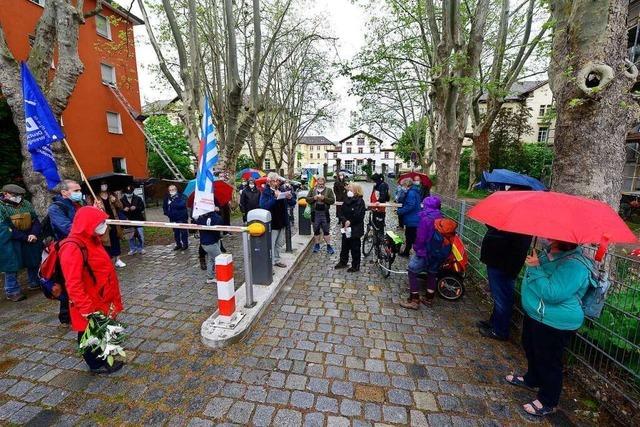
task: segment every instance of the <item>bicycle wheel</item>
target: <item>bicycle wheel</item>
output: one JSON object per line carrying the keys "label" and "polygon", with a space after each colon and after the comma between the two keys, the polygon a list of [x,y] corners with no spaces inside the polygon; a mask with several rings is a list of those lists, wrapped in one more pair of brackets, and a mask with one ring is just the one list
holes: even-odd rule
{"label": "bicycle wheel", "polygon": [[374,232],[371,227],[367,227],[367,229],[362,241],[362,255],[365,257],[369,256],[373,248],[374,244],[374,238],[373,234]]}
{"label": "bicycle wheel", "polygon": [[452,301],[460,299],[463,295],[465,290],[462,278],[454,275],[446,275],[439,278],[437,284],[437,291],[440,297],[447,300]]}
{"label": "bicycle wheel", "polygon": [[383,246],[380,249],[378,258],[378,266],[383,277],[388,278],[391,273],[391,268],[393,263],[395,259],[395,255],[389,247]]}

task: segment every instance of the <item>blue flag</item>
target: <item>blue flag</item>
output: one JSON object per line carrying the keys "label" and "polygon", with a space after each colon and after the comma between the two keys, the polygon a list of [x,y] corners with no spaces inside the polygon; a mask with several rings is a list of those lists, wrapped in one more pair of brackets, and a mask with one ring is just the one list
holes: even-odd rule
{"label": "blue flag", "polygon": [[21,66],[22,84],[24,103],[25,123],[27,148],[32,158],[33,170],[41,173],[46,179],[48,188],[52,189],[61,182],[54,156],[50,144],[64,140],[64,135],[41,90],[31,73],[26,63],[22,62]]}

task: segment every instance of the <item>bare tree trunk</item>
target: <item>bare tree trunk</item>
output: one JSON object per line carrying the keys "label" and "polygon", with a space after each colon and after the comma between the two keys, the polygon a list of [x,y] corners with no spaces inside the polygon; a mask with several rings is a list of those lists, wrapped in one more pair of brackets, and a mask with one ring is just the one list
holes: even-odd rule
{"label": "bare tree trunk", "polygon": [[489,143],[490,133],[489,128],[482,128],[477,136],[474,134],[473,142],[475,162],[474,167],[474,176],[476,175],[476,171],[481,174],[484,171],[488,171],[490,167],[490,141]]}
{"label": "bare tree trunk", "polygon": [[625,66],[626,21],[628,1],[622,0],[596,1],[578,0],[557,0],[552,2],[552,13],[556,24],[551,65],[549,70],[551,85],[557,105],[557,119],[554,145],[555,149],[555,159],[553,165],[553,190],[580,195],[604,201],[616,209],[619,205],[623,168],[625,160],[625,138],[633,118],[638,119],[638,110],[629,93],[638,73],[634,65]]}

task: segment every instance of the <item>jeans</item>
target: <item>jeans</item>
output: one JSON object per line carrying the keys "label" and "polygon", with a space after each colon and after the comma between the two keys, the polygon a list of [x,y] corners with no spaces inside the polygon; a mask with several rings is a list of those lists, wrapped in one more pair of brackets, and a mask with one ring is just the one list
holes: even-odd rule
{"label": "jeans", "polygon": [[110,245],[108,249],[109,255],[113,258],[121,255],[121,250],[120,239],[118,236],[117,227],[111,226],[109,228],[109,237]]}
{"label": "jeans", "polygon": [[214,272],[215,258],[221,254],[220,246],[218,241],[216,243],[208,245],[201,245],[202,248],[208,255],[206,259],[207,265],[207,275],[209,279],[214,279]]}
{"label": "jeans", "polygon": [[[5,294],[8,296],[19,294],[21,291],[21,289],[17,279],[17,272],[5,272]],[[38,267],[33,267],[31,268],[27,268],[29,284],[33,286],[41,284],[38,275]]]}
{"label": "jeans", "polygon": [[[101,359],[97,359],[100,353],[99,351],[92,351],[87,349],[83,355],[85,361],[90,369],[98,369],[105,365],[107,362]],[[78,336],[77,340],[79,344],[82,336],[85,332],[78,332]]]}
{"label": "jeans", "polygon": [[562,389],[563,375],[563,354],[565,348],[576,331],[560,330],[541,323],[525,315],[522,333],[522,343],[528,363],[528,369],[524,377],[525,383],[532,387],[540,387],[536,397],[544,406],[557,407]]}
{"label": "jeans", "polygon": [[487,267],[490,290],[494,305],[491,317],[491,322],[494,333],[502,338],[509,338],[510,323],[513,311],[515,279],[501,270],[493,267]]}
{"label": "jeans", "polygon": [[272,252],[273,264],[280,262],[280,248],[284,246],[283,239],[284,241],[285,228],[278,230],[271,230],[272,248]]}
{"label": "jeans", "polygon": [[[411,294],[418,294],[422,286],[420,279],[418,278],[418,274],[428,271],[429,263],[427,258],[425,257],[418,256],[414,254],[411,258],[408,265],[408,272],[409,290]],[[431,294],[435,292],[437,284],[437,272],[428,272],[426,280],[426,287],[429,293]]]}
{"label": "jeans", "polygon": [[188,230],[184,229],[174,228],[173,230],[175,243],[177,247],[185,248],[185,250],[188,246]]}
{"label": "jeans", "polygon": [[129,244],[131,252],[141,252],[144,247],[144,227],[135,227],[133,235],[129,240]]}
{"label": "jeans", "polygon": [[351,254],[352,262],[351,266],[355,269],[359,269],[361,260],[361,241],[360,237],[354,237],[348,238],[342,233],[342,239],[340,255],[340,263],[346,265],[349,259],[349,253]]}

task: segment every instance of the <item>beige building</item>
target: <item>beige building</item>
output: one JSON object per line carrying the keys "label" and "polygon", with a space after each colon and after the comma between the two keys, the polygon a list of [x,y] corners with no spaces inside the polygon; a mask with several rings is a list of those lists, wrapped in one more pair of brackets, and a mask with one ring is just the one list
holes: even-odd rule
{"label": "beige building", "polygon": [[306,165],[313,164],[322,166],[326,163],[328,163],[328,152],[333,150],[335,148],[335,144],[323,136],[307,136],[302,138],[296,150],[296,157],[295,170],[298,174]]}
{"label": "beige building", "polygon": [[[555,124],[555,118],[551,118],[550,114],[553,106],[553,95],[547,81],[525,81],[515,83],[512,87],[511,92],[506,98],[502,108],[514,109],[521,105],[525,106],[530,110],[529,125],[532,131],[522,137],[522,142],[527,143],[542,143],[553,144]],[[482,114],[486,111],[486,100],[487,96],[483,95],[480,99],[480,110]],[[470,116],[467,132],[472,134],[473,130]],[[471,146],[471,140],[466,139],[464,146]]]}

